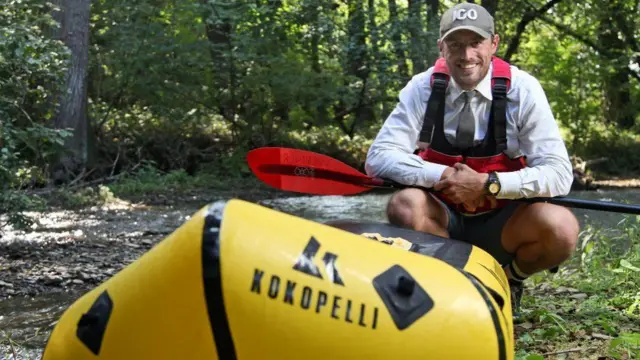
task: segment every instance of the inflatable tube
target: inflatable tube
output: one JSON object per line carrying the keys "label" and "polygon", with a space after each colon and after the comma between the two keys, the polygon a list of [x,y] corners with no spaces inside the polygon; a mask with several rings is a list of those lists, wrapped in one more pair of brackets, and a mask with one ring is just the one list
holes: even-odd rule
{"label": "inflatable tube", "polygon": [[168,237],[113,277],[80,298],[63,313],[48,339],[43,360],[84,359],[321,359],[514,359],[513,332],[508,288],[500,265],[484,251],[463,243],[378,224],[321,224],[239,200],[206,206]]}

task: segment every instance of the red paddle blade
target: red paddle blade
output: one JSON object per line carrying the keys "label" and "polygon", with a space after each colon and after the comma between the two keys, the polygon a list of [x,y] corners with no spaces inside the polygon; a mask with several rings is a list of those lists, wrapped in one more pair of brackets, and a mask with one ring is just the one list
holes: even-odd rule
{"label": "red paddle blade", "polygon": [[376,180],[363,174],[346,164],[328,156],[304,150],[278,147],[265,147],[250,151],[247,156],[248,164],[254,174],[262,181],[271,186],[282,190],[309,194],[326,195],[347,195],[360,193],[371,189],[370,185],[378,184]]}

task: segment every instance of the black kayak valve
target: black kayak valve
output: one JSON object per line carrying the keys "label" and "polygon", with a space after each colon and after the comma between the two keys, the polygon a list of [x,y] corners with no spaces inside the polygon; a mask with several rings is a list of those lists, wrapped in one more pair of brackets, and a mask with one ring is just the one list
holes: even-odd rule
{"label": "black kayak valve", "polygon": [[433,308],[434,304],[433,300],[421,286],[419,282],[405,269],[399,265],[394,265],[373,278],[373,286],[383,302],[395,324],[399,330],[403,330],[409,327]]}
{"label": "black kayak valve", "polygon": [[398,294],[406,297],[410,297],[413,293],[416,285],[415,280],[409,277],[403,276],[405,275],[401,275],[398,277],[398,281],[396,290]]}

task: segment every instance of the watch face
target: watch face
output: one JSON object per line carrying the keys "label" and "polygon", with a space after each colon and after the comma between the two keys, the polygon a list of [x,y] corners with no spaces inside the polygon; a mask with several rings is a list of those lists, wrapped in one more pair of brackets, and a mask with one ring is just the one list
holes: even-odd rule
{"label": "watch face", "polygon": [[500,188],[500,186],[498,184],[494,183],[489,185],[489,192],[493,194],[497,194],[499,192]]}

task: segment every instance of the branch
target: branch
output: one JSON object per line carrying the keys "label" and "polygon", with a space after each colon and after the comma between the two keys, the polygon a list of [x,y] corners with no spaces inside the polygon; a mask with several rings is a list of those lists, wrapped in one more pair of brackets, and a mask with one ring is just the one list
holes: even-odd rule
{"label": "branch", "polygon": [[588,46],[600,53],[610,58],[611,53],[608,49],[599,47],[596,42],[593,41],[578,33],[569,27],[563,24],[560,24],[552,20],[545,16],[540,16],[539,18],[546,23],[555,27],[565,33],[573,37]]}
{"label": "branch", "polygon": [[[538,18],[548,24],[553,26],[583,43],[604,56],[610,60],[616,56],[608,49],[601,47],[595,42],[578,33],[567,26],[562,24],[559,24],[548,18],[544,16],[541,16]],[[640,74],[628,67],[626,69],[630,75],[640,81]]]}
{"label": "branch", "polygon": [[505,61],[509,62],[510,58],[516,53],[520,43],[521,37],[524,32],[527,25],[531,22],[537,18],[542,16],[550,9],[562,0],[550,0],[544,5],[538,9],[534,9],[526,12],[517,26],[517,30],[515,35],[511,41],[504,56]]}
{"label": "branch", "polygon": [[617,28],[622,32],[625,38],[627,44],[631,46],[636,53],[638,50],[638,45],[635,39],[634,34],[634,30],[633,26],[629,26],[626,17],[623,15],[625,12],[623,8],[622,10],[620,4],[616,4],[612,5],[614,6],[613,12],[619,14],[618,16],[614,16],[614,20],[617,24]]}

